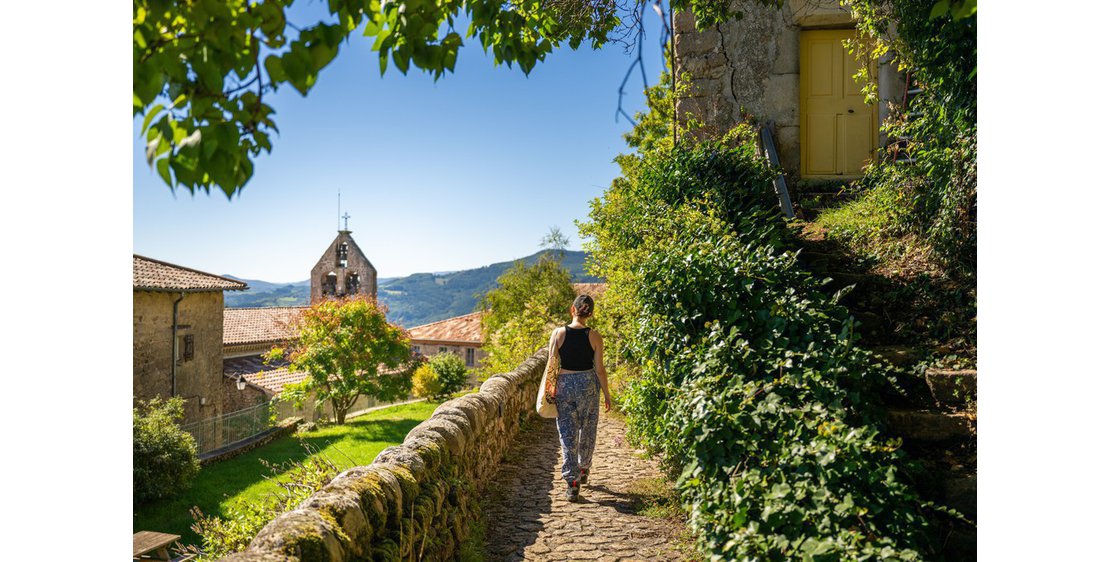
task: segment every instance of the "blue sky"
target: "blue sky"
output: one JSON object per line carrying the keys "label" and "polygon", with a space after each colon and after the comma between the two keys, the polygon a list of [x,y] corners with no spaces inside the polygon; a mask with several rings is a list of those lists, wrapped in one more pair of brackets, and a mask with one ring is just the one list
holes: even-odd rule
{"label": "blue sky", "polygon": [[[289,86],[270,96],[281,133],[273,138],[274,152],[257,160],[253,180],[232,201],[217,190],[192,196],[186,191],[171,192],[145,163],[137,118],[133,154],[134,202],[134,252],[211,272],[279,282],[303,280],[337,231],[336,189],[342,189],[343,210],[350,213],[350,230],[383,277],[463,269],[524,256],[537,251],[539,240],[554,224],[571,238],[573,250],[581,247],[573,220],[587,218],[589,200],[600,195],[619,171],[612,158],[628,150],[621,136],[631,125],[614,119],[618,86],[632,59],[619,44],[598,51],[559,49],[527,77],[516,68],[495,67],[475,39],[462,48],[455,72],[437,81],[415,71],[404,77],[392,66],[382,78],[368,40],[354,35],[304,99]],[[645,45],[649,81],[656,80],[662,67],[657,45],[658,24],[653,21]],[[625,99],[629,114],[644,107],[638,79]]]}

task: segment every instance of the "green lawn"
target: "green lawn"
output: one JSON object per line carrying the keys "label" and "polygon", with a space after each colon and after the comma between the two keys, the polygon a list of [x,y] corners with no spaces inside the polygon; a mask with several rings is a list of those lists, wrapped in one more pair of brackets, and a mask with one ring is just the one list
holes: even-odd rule
{"label": "green lawn", "polygon": [[194,544],[199,540],[189,527],[193,522],[189,509],[196,505],[205,514],[226,515],[226,509],[237,500],[253,500],[275,490],[277,486],[262,476],[271,474],[261,461],[279,464],[289,461],[302,461],[310,456],[302,441],[343,469],[353,466],[369,464],[382,449],[400,443],[411,429],[431,416],[438,403],[419,402],[382,409],[349,420],[342,426],[328,426],[299,437],[284,437],[237,457],[202,468],[192,487],[178,496],[137,508],[133,515],[133,531],[148,530],[180,534],[185,544]]}

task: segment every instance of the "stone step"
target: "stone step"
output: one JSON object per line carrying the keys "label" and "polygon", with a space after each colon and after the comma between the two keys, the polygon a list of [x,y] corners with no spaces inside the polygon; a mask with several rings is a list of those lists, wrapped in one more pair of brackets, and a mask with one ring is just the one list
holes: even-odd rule
{"label": "stone step", "polygon": [[869,350],[885,360],[895,367],[908,367],[922,360],[925,356],[925,352],[919,348],[907,346],[891,345],[874,347]]}
{"label": "stone step", "polygon": [[948,475],[943,479],[942,486],[943,500],[946,505],[955,509],[969,519],[973,520],[977,519],[977,474],[973,473],[960,473]]}
{"label": "stone step", "polygon": [[925,372],[926,381],[933,397],[940,406],[958,410],[966,410],[975,411],[975,403],[977,399],[977,371],[973,369],[931,369]]}
{"label": "stone step", "polygon": [[932,443],[965,439],[974,439],[976,434],[974,417],[963,413],[954,413],[929,410],[916,410],[892,409],[887,412],[887,422],[891,433],[908,441]]}
{"label": "stone step", "polygon": [[963,562],[971,562],[977,560],[977,537],[976,528],[964,525],[961,525],[950,529],[945,535],[941,550],[946,560],[951,560]]}

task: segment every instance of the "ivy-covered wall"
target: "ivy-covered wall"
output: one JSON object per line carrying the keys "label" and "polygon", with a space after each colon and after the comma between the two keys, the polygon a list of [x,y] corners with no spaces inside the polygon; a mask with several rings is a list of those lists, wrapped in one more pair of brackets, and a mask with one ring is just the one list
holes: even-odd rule
{"label": "ivy-covered wall", "polygon": [[536,393],[546,364],[546,350],[539,351],[510,373],[494,375],[475,393],[451,400],[438,407],[433,416],[410,431],[403,444],[383,450],[371,465],[348,469],[297,507],[269,523],[254,539],[247,551],[222,559],[226,562],[299,561],[304,562],[370,560],[378,561],[415,560],[438,561],[453,559],[470,531],[469,525],[476,520],[481,484],[491,477],[527,415],[532,415]]}

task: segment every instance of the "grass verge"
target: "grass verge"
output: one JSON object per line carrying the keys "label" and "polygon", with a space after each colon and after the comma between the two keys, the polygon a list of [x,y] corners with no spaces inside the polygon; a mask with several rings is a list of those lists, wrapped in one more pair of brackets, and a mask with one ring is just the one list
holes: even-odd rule
{"label": "grass verge", "polygon": [[279,489],[276,483],[265,477],[269,472],[266,464],[277,465],[303,461],[313,455],[324,455],[341,468],[369,464],[384,448],[401,443],[412,428],[430,417],[439,403],[433,402],[419,402],[377,410],[348,420],[346,424],[325,426],[313,431],[280,439],[231,459],[203,467],[191,488],[176,497],[138,507],[133,511],[133,531],[149,530],[179,534],[186,545],[200,540],[190,528],[193,521],[189,511],[194,505],[207,515],[228,516],[227,509],[236,502],[256,500]]}

